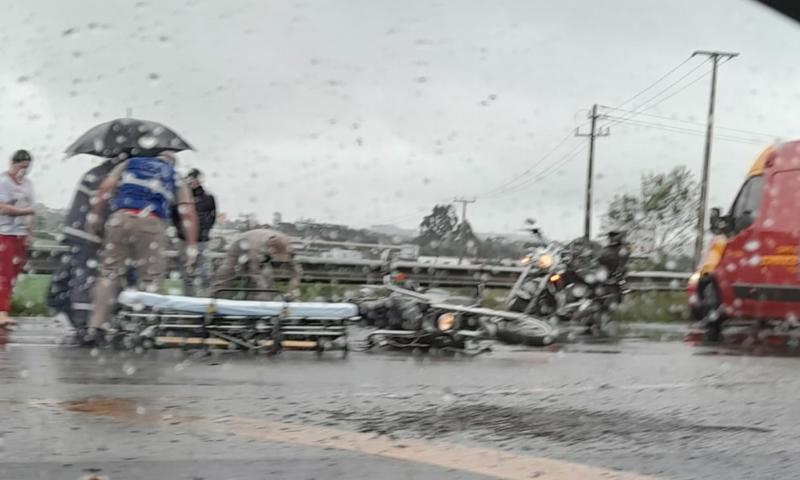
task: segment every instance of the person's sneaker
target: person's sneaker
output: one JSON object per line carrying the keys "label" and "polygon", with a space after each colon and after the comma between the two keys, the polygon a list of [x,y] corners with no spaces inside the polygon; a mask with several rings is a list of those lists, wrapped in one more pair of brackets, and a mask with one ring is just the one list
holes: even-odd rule
{"label": "person's sneaker", "polygon": [[79,337],[79,346],[87,348],[100,348],[105,345],[106,337],[106,332],[102,329],[98,329],[90,328],[87,332]]}
{"label": "person's sneaker", "polygon": [[94,338],[90,336],[88,329],[84,328],[77,328],[73,336],[74,344],[80,347],[92,347]]}

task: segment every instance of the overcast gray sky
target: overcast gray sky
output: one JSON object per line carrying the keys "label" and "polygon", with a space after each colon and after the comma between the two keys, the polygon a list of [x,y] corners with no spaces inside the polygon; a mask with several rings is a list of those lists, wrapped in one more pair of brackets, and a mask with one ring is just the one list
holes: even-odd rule
{"label": "overcast gray sky", "polygon": [[[551,233],[563,238],[581,232],[586,153],[562,160],[586,141],[569,137],[553,155],[536,163],[584,119],[591,104],[619,105],[701,48],[737,51],[742,55],[720,68],[717,125],[767,133],[764,137],[731,130],[718,132],[767,144],[776,136],[798,137],[800,28],[792,21],[747,0],[484,1],[470,0],[407,1],[385,0],[329,1],[148,0],[144,1],[31,0],[5,2],[0,20],[0,156],[6,159],[15,148],[31,148],[37,160],[32,176],[40,199],[50,206],[66,205],[81,173],[94,161],[89,157],[64,158],[62,152],[73,139],[94,124],[133,111],[134,116],[161,121],[178,131],[197,147],[197,152],[181,154],[183,166],[203,169],[223,211],[230,215],[253,210],[266,222],[276,210],[289,220],[303,217],[362,226],[391,222],[411,228],[433,204],[461,196],[480,196],[469,212],[477,231],[514,231],[526,217],[535,217]],[[622,123],[612,127],[611,136],[598,140],[596,208],[600,213],[614,193],[637,188],[640,174],[684,164],[699,172],[704,138]],[[711,204],[729,205],[747,167],[763,146],[720,139],[714,143]],[[707,76],[646,113],[703,123],[707,106],[709,80]],[[624,108],[636,107],[703,61],[695,59]],[[515,179],[525,186],[495,197],[481,195]],[[701,131],[704,127],[639,116],[637,120]],[[705,65],[685,78],[684,85],[707,70]]]}

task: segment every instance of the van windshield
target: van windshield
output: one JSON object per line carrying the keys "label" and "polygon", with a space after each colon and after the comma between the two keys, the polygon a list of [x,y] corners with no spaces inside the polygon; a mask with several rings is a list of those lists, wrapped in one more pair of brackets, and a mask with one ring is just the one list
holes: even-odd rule
{"label": "van windshield", "polygon": [[742,187],[731,210],[731,218],[735,234],[751,225],[756,218],[761,197],[763,185],[763,177],[759,175],[749,178]]}

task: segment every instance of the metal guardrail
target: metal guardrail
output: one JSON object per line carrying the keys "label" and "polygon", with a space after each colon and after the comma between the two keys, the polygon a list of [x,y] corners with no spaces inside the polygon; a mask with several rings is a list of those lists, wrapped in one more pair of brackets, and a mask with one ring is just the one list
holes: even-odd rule
{"label": "metal guardrail", "polygon": [[[446,265],[407,261],[394,261],[391,266],[393,271],[405,274],[408,279],[422,285],[449,287],[475,287],[482,282],[488,287],[499,288],[510,288],[524,268],[493,265]],[[381,260],[359,259],[337,259],[303,256],[299,256],[295,259],[302,265],[303,271],[302,281],[306,283],[351,284],[381,284],[384,264]],[[638,271],[629,273],[628,282],[633,290],[642,291],[680,291],[685,289],[690,274],[681,272]],[[62,245],[50,246],[35,245],[29,252],[26,268],[27,273],[48,274],[54,272],[68,248]],[[225,253],[213,252],[207,255],[215,262],[220,262]],[[288,279],[288,272],[278,269],[276,279]],[[174,258],[177,252],[167,252],[167,256]]]}

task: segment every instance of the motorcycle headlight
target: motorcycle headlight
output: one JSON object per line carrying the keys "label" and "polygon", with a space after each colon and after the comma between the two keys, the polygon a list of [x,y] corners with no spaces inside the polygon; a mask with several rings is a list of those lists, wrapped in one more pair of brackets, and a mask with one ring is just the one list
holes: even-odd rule
{"label": "motorcycle headlight", "polygon": [[553,265],[554,261],[552,255],[548,254],[543,254],[539,256],[538,261],[538,267],[541,269],[548,269]]}
{"label": "motorcycle headlight", "polygon": [[439,331],[445,332],[451,330],[454,326],[456,322],[456,318],[455,314],[451,312],[447,312],[440,315],[437,320],[437,327]]}

